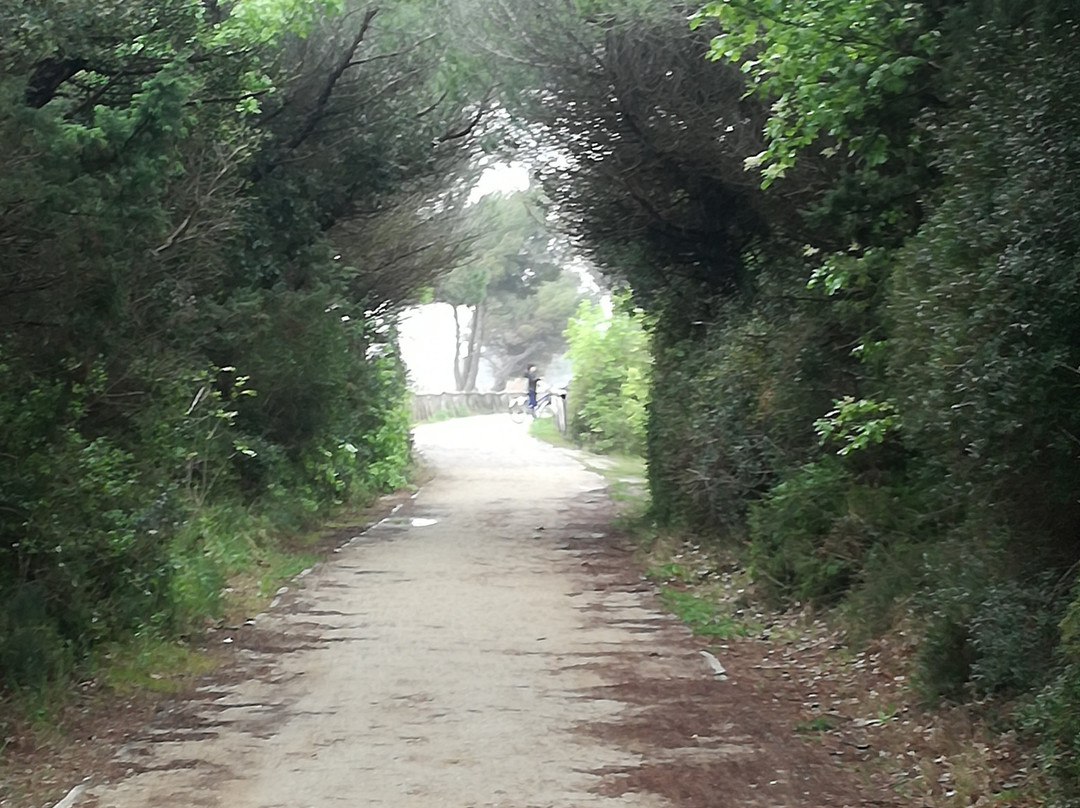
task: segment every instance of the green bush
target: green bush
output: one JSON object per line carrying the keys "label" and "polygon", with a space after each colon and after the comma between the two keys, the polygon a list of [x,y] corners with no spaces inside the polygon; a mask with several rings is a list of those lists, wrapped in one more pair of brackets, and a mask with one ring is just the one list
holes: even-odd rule
{"label": "green bush", "polygon": [[957,699],[963,696],[971,675],[972,652],[967,622],[963,615],[939,610],[926,620],[926,628],[921,638],[916,658],[916,673],[914,685],[923,698],[932,703],[944,699]]}
{"label": "green bush", "polygon": [[644,448],[646,409],[649,396],[649,369],[651,361],[646,332],[642,324],[642,312],[627,311],[627,298],[615,298],[614,311],[608,316],[600,304],[583,301],[567,327],[568,355],[574,372],[568,399],[568,428],[570,437],[581,445],[603,452],[641,454]]}
{"label": "green bush", "polygon": [[724,321],[696,337],[672,339],[661,328],[655,337],[656,353],[648,428],[648,468],[654,510],[658,518],[702,530],[738,530],[744,521],[747,504],[768,489],[782,463],[769,432],[772,420],[768,414],[776,400],[768,372],[768,347],[762,318],[732,303],[726,309]]}
{"label": "green bush", "polygon": [[1058,670],[1056,676],[1039,694],[1032,708],[1026,710],[1025,727],[1038,743],[1038,753],[1041,766],[1052,780],[1055,799],[1051,804],[1060,808],[1070,808],[1080,803],[1080,595],[1070,605],[1060,625],[1061,641],[1058,651]]}
{"label": "green bush", "polygon": [[899,507],[890,489],[860,483],[838,458],[828,456],[817,462],[808,464],[786,474],[762,499],[751,504],[749,514],[749,555],[753,572],[776,597],[820,604],[834,603],[857,585],[873,590],[878,583],[864,577],[868,554],[883,539],[892,537],[897,529]]}
{"label": "green bush", "polygon": [[926,627],[916,660],[916,685],[923,696],[932,701],[942,698],[959,699],[970,694],[978,696],[1012,696],[1041,687],[1050,674],[1059,635],[1057,624],[1062,614],[1062,603],[1050,577],[1044,575],[1023,581],[1005,578],[1004,573],[971,558],[969,571],[954,574],[938,569],[928,570],[922,584],[924,590],[930,580],[962,581],[961,585],[943,586],[923,596],[928,606]]}
{"label": "green bush", "polygon": [[[162,496],[153,479],[141,477],[135,457],[105,436],[89,440],[72,424],[82,416],[89,399],[100,393],[105,378],[96,376],[91,386],[44,384],[9,364],[0,364],[0,454],[10,460],[0,465],[0,587],[9,597],[0,644],[1,675],[11,685],[39,684],[32,677],[55,674],[60,660],[78,659],[98,642],[139,626],[167,608],[169,566],[167,548],[169,525],[161,520],[155,504]],[[18,660],[31,644],[39,661]]]}
{"label": "green bush", "polygon": [[6,583],[4,587],[6,598],[0,613],[0,671],[4,685],[11,687],[35,686],[44,682],[57,680],[71,672],[75,657],[72,639],[62,636],[55,616],[48,607],[48,593],[43,581],[13,585]]}
{"label": "green bush", "polygon": [[220,615],[227,579],[255,561],[272,534],[305,527],[328,508],[402,485],[410,457],[404,375],[389,333],[374,342],[372,326],[342,326],[339,317],[337,332],[329,328],[305,350],[344,355],[342,361],[322,363],[326,384],[305,418],[321,419],[313,433],[283,446],[266,427],[265,410],[283,406],[283,387],[269,400],[230,367],[154,378],[163,368],[144,361],[128,368],[146,374],[138,408],[119,417],[107,410],[115,384],[98,365],[79,369],[82,383],[58,376],[50,382],[11,361],[0,364],[0,453],[11,460],[0,465],[0,587],[6,600],[0,616],[0,680],[8,686],[36,686],[64,674],[102,644],[135,632],[156,632],[166,636]]}
{"label": "green bush", "polygon": [[[648,429],[648,460],[654,510],[659,519],[684,523],[698,530],[740,539],[745,535],[747,506],[765,495],[780,478],[823,455],[813,424],[830,410],[835,396],[829,392],[851,384],[850,368],[858,363],[835,342],[837,333],[847,332],[849,312],[831,312],[827,298],[805,291],[805,282],[786,275],[794,269],[780,260],[758,278],[760,291],[720,303],[714,321],[696,326],[687,333],[676,325],[680,310],[665,311],[655,327],[655,361]],[[791,305],[790,298],[798,292],[807,300],[805,304]]]}
{"label": "green bush", "polygon": [[972,685],[978,694],[1016,694],[1037,688],[1046,677],[1059,636],[1058,623],[1061,617],[1061,598],[1056,596],[1052,576],[1044,574],[1024,583],[1008,580],[990,586],[980,600],[970,622],[970,635],[973,654]]}
{"label": "green bush", "polygon": [[1049,804],[1058,808],[1071,808],[1080,802],[1080,662],[1073,661],[1066,665],[1052,682],[1037,696],[1036,705],[1027,726],[1038,742],[1038,756],[1042,768],[1049,775],[1052,785],[1052,800]]}
{"label": "green bush", "polygon": [[937,161],[945,181],[929,220],[898,255],[899,263],[892,276],[889,317],[893,322],[891,379],[907,447],[917,455],[938,499],[926,505],[932,510],[953,503],[954,523],[962,524],[970,511],[985,511],[1014,526],[1019,557],[1044,556],[1044,563],[1057,563],[1076,552],[1073,537],[1080,520],[1075,489],[1080,469],[1075,437],[1080,433],[1080,411],[1075,405],[1080,375],[1080,263],[1080,188],[1070,177],[1080,158],[1080,68],[1076,63],[1077,30],[1063,28],[1052,36],[987,29],[969,57],[952,114],[937,129],[943,145]]}

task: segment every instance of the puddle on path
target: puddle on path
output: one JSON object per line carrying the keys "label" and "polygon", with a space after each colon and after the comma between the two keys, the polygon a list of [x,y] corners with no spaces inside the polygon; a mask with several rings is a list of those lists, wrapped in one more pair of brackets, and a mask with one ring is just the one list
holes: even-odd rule
{"label": "puddle on path", "polygon": [[437,524],[439,520],[427,517],[415,517],[403,516],[401,517],[388,517],[379,522],[375,527],[380,528],[395,528],[426,527]]}

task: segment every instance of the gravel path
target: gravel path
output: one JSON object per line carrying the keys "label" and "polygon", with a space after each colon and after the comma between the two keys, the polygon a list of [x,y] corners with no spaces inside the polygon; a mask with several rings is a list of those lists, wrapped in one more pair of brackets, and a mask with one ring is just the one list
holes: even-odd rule
{"label": "gravel path", "polygon": [[599,477],[585,470],[574,453],[540,444],[506,416],[483,416],[424,426],[416,430],[416,443],[434,470],[434,478],[389,518],[348,541],[333,558],[297,580],[254,624],[228,634],[235,661],[190,699],[174,704],[118,751],[109,770],[97,773],[63,808],[329,808],[333,806],[392,806],[396,808],[587,808],[592,805],[679,808],[859,805],[861,801],[826,753],[794,737],[791,706],[803,698],[787,677],[763,680],[761,648],[751,644],[723,659],[727,675],[719,676],[684,627],[657,607],[653,588],[638,575],[625,539],[610,531],[611,508]]}
{"label": "gravel path", "polygon": [[[626,706],[601,695],[607,654],[637,653],[652,661],[657,653],[652,628],[671,621],[641,604],[639,595],[586,591],[573,542],[600,540],[595,524],[606,508],[599,479],[567,453],[540,444],[503,416],[447,421],[417,429],[416,442],[437,476],[395,515],[344,546],[334,559],[303,578],[255,623],[262,640],[243,653],[250,678],[205,690],[185,722],[169,721],[121,752],[118,782],[91,786],[76,803],[114,808],[157,806],[228,806],[232,808],[302,808],[306,806],[510,806],[665,805],[652,795],[601,796],[595,792],[602,771],[635,765],[639,757],[576,731],[581,725],[611,720]],[[695,664],[692,674],[703,677],[707,669]]]}

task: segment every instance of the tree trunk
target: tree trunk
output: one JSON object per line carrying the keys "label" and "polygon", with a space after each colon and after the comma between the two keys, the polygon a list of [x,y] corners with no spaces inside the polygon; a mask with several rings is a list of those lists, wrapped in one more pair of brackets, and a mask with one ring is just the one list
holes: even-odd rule
{"label": "tree trunk", "polygon": [[455,331],[455,344],[454,367],[455,390],[459,392],[463,390],[464,381],[461,357],[462,340],[461,336],[462,328],[459,315],[458,306],[450,303],[452,310],[454,319]]}
{"label": "tree trunk", "polygon": [[463,325],[457,306],[452,305],[455,327],[455,346],[454,369],[455,387],[458,392],[475,392],[480,359],[480,351],[482,343],[483,321],[484,308],[482,302],[467,307],[470,314],[468,325]]}
{"label": "tree trunk", "polygon": [[466,385],[463,391],[470,392],[475,391],[480,362],[483,337],[485,306],[482,300],[473,309],[469,347],[469,353],[466,359],[467,364],[466,371]]}

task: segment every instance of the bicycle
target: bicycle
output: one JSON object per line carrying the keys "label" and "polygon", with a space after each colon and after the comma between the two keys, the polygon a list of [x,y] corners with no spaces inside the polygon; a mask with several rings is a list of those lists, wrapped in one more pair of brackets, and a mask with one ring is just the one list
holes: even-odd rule
{"label": "bicycle", "polygon": [[566,426],[565,411],[565,392],[555,391],[549,391],[537,397],[536,405],[531,406],[526,395],[517,396],[511,399],[508,405],[508,410],[512,420],[516,423],[522,423],[528,415],[534,418],[552,417],[560,433],[565,433]]}

